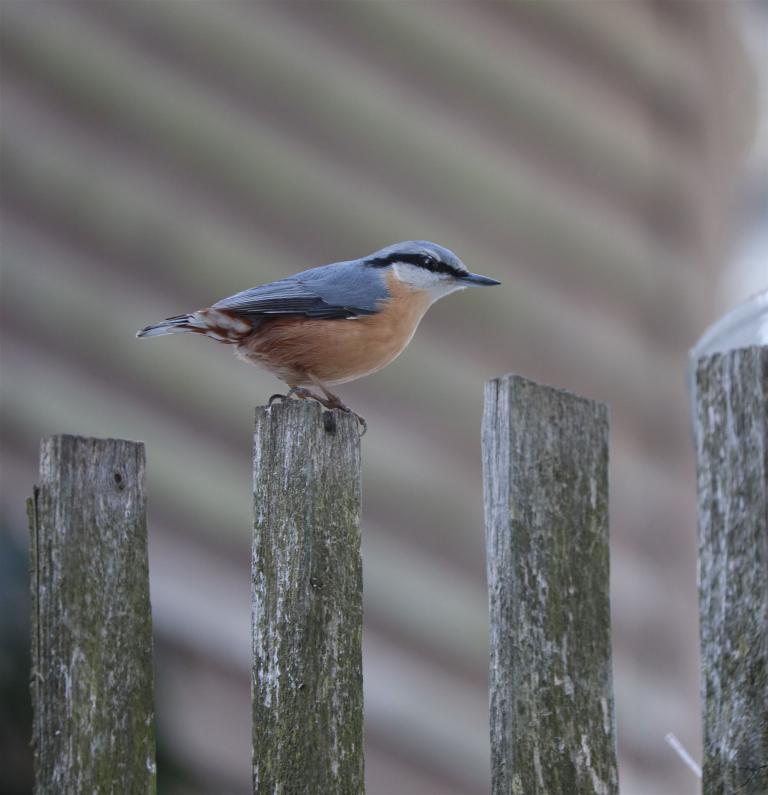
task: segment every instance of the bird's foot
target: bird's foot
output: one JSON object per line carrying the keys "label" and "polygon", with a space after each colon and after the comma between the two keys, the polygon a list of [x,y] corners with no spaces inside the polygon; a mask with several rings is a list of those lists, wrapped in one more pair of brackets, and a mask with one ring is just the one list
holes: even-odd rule
{"label": "bird's foot", "polygon": [[268,400],[267,407],[270,408],[274,402],[278,400],[283,401],[289,399],[291,393],[285,394],[280,393],[276,393],[271,395]]}
{"label": "bird's foot", "polygon": [[301,387],[292,387],[286,394],[279,393],[273,394],[268,400],[268,407],[271,407],[274,401],[278,400],[283,401],[288,400],[295,396],[301,399],[314,399],[322,402],[322,398],[316,395],[309,390]]}
{"label": "bird's foot", "polygon": [[366,420],[341,401],[338,397],[329,393],[325,396],[319,395],[304,387],[297,386],[292,388],[285,394],[278,393],[271,396],[268,401],[268,407],[271,407],[272,403],[277,400],[287,400],[294,396],[300,399],[310,399],[316,401],[329,410],[338,409],[346,413],[352,414],[356,419],[361,429],[360,434],[361,438],[366,433],[368,428]]}

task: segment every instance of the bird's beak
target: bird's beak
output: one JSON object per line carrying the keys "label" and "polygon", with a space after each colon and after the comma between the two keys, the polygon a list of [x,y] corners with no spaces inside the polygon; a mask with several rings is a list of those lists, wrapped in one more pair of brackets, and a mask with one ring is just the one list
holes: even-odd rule
{"label": "bird's beak", "polygon": [[477,274],[469,273],[461,277],[460,281],[470,286],[486,286],[499,285],[500,282],[492,278]]}

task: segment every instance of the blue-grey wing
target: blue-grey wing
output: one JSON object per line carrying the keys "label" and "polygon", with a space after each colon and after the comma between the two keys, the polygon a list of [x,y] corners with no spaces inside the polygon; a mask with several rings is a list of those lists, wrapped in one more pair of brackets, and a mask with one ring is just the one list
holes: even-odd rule
{"label": "blue-grey wing", "polygon": [[315,318],[347,318],[374,313],[379,310],[381,301],[389,296],[383,277],[377,271],[362,266],[356,261],[324,266],[305,271],[288,278],[249,289],[219,301],[212,306],[216,308],[225,308],[242,315],[274,315],[297,314]]}
{"label": "blue-grey wing", "polygon": [[252,288],[214,303],[214,308],[225,308],[238,314],[248,316],[298,314],[310,317],[323,318],[351,317],[354,313],[350,309],[326,303],[320,296],[293,279],[287,279]]}

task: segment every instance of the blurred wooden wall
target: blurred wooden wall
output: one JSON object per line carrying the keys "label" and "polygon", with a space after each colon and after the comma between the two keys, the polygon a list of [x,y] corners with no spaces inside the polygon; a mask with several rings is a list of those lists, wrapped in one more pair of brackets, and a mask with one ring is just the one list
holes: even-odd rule
{"label": "blurred wooden wall", "polygon": [[38,438],[53,431],[134,438],[148,442],[153,604],[157,637],[160,735],[167,766],[167,792],[249,792],[249,619],[250,455],[252,409],[280,385],[205,340],[182,338],[136,341],[133,332],[145,324],[306,267],[359,256],[396,240],[427,237],[455,250],[473,270],[502,279],[503,287],[454,296],[434,307],[404,357],[381,373],[341,391],[372,426],[364,441],[367,774],[369,795],[482,793],[488,790],[486,605],[478,424],[484,379],[512,370],[610,402],[612,429],[613,614],[622,793],[696,792],[696,783],[662,741],[671,730],[695,751],[699,740],[693,473],[684,387],[686,350],[709,319],[716,274],[726,251],[731,188],[750,119],[746,65],[725,3],[624,2],[402,3],[25,2],[3,0],[0,31],[2,66],[2,509],[5,520],[23,538],[22,500],[35,478]]}

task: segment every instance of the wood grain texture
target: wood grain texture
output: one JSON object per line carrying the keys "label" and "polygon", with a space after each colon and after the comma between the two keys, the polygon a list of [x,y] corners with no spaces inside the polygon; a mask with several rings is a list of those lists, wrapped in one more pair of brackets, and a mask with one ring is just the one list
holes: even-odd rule
{"label": "wood grain texture", "polygon": [[699,586],[702,669],[701,685],[704,717],[703,795],[764,795],[768,790],[768,347],[752,347],[700,359],[696,383],[699,522]]}
{"label": "wood grain texture", "polygon": [[31,544],[33,741],[35,752],[35,791],[39,793],[154,793],[156,789],[151,615],[150,611],[144,485],[145,456],[143,444],[121,440],[55,436],[44,439],[41,444],[40,483],[28,504]]}
{"label": "wood grain texture", "polygon": [[359,433],[356,418],[339,411],[323,412],[315,402],[290,401],[257,410],[254,447],[254,496],[255,516],[252,567],[253,589],[253,792],[258,793],[347,793],[354,795],[364,792],[362,657],[362,567],[360,549],[361,474]]}
{"label": "wood grain texture", "polygon": [[606,406],[510,374],[487,382],[483,423],[483,455],[491,641],[490,685],[492,793],[523,795],[560,793],[610,795],[618,793],[610,636],[608,530],[608,423]]}

